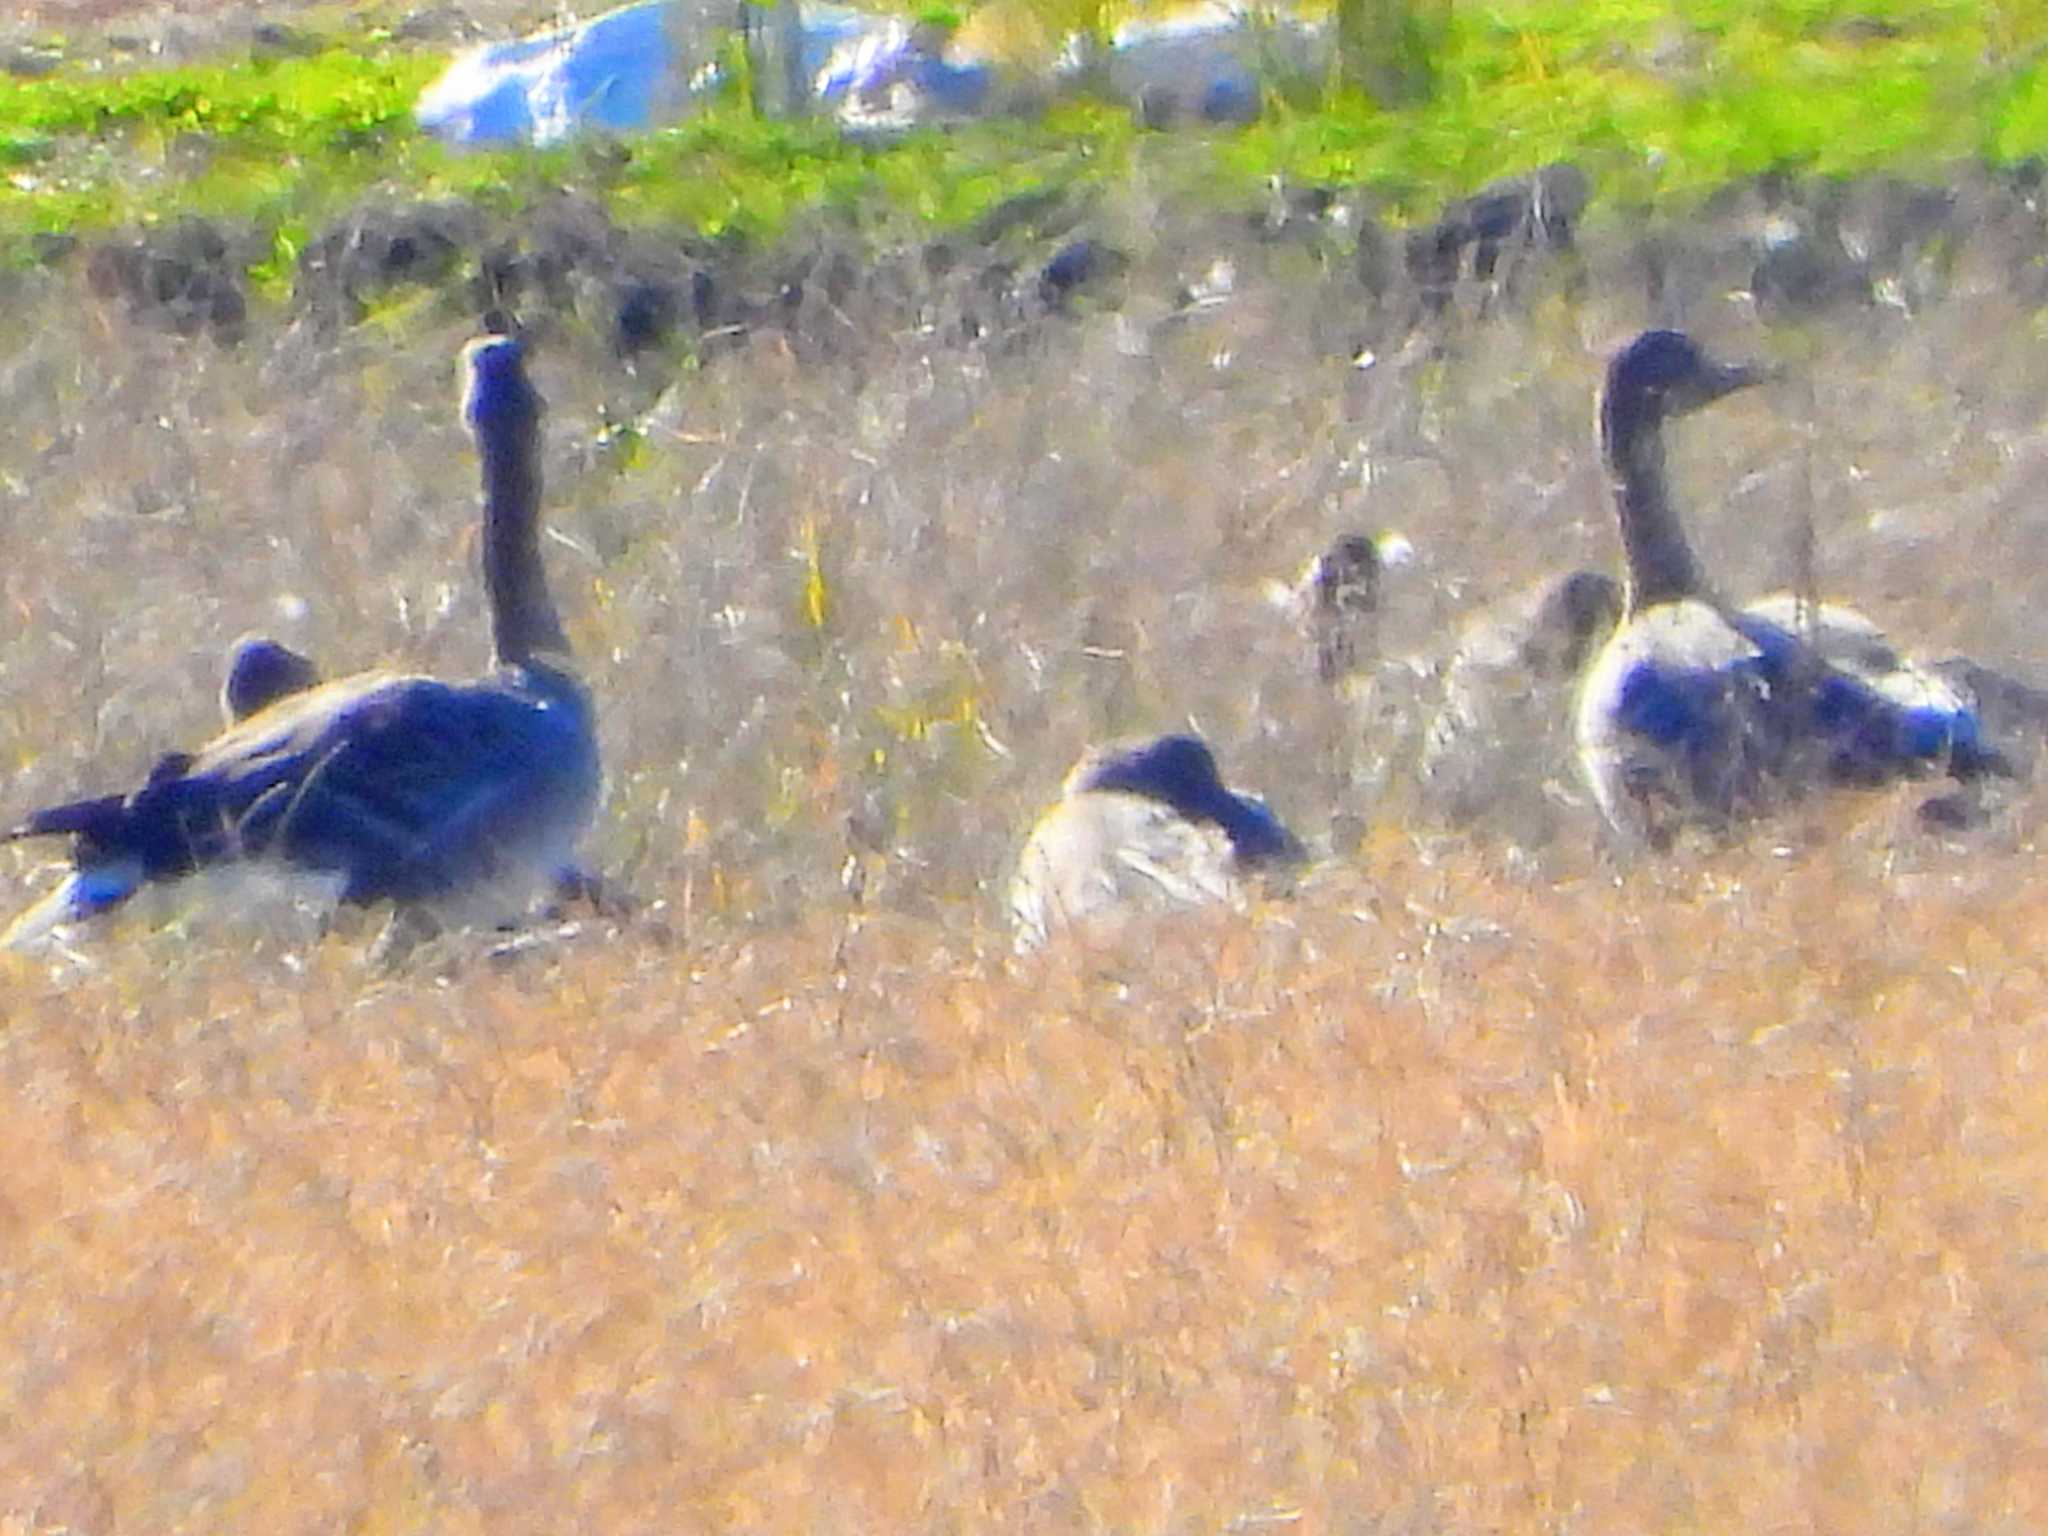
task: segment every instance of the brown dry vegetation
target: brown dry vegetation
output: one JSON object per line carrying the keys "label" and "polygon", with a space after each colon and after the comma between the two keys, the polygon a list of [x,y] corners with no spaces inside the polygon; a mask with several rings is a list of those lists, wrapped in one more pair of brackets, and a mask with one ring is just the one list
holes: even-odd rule
{"label": "brown dry vegetation", "polygon": [[[1910,791],[1805,809],[1731,846],[1615,868],[1583,814],[1525,860],[1484,837],[1412,825],[1400,784],[1361,806],[1322,764],[1334,724],[1257,590],[1351,522],[1398,524],[1424,556],[1386,618],[1390,649],[1425,649],[1475,602],[1614,549],[1588,425],[1604,352],[1651,315],[1596,252],[1588,299],[1538,291],[1518,314],[1458,323],[1441,354],[1373,339],[1351,279],[1294,248],[1240,246],[1233,302],[1186,322],[1150,296],[1206,270],[1222,239],[1147,256],[1124,304],[976,348],[905,326],[761,337],[692,373],[625,375],[571,325],[541,333],[558,585],[602,707],[610,793],[592,848],[652,909],[494,957],[462,935],[379,971],[356,923],[322,938],[293,913],[214,915],[177,892],[50,955],[0,959],[0,1527],[12,1531],[2015,1531],[2048,1525],[2048,1118],[2031,793],[1953,845],[1917,831]],[[230,353],[133,329],[46,275],[12,293],[0,446],[0,785],[9,808],[126,777],[209,728],[220,647],[262,624],[342,667],[389,658],[460,672],[485,648],[467,561],[474,472],[450,409],[451,357],[468,321],[427,299],[340,337],[262,335]],[[1789,382],[1691,423],[1674,461],[1708,560],[1735,593],[1786,581],[1798,513],[1812,512],[1825,584],[1935,651],[2048,655],[2038,584],[2048,360],[2008,237],[1955,251],[1938,301],[1775,334],[1705,280],[1682,317],[1722,351],[1789,358]],[[996,897],[1021,827],[1087,738],[1190,721],[1312,838],[1348,830],[1297,901],[1184,922],[1116,951],[1012,960]],[[35,889],[33,850],[0,852],[10,903]]]}

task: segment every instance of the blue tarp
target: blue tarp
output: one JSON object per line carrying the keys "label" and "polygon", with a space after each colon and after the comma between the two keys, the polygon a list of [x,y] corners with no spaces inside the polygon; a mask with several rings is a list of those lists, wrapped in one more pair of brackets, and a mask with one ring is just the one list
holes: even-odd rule
{"label": "blue tarp", "polygon": [[576,25],[476,48],[459,57],[421,96],[415,115],[424,129],[452,143],[465,145],[554,144],[582,131],[631,132],[678,120],[720,88],[720,52],[736,32],[753,48],[757,80],[771,80],[785,57],[805,98],[796,108],[837,114],[851,127],[892,126],[981,110],[991,98],[994,71],[985,63],[948,57],[944,37],[901,19],[825,4],[705,8],[674,0],[645,0]]}
{"label": "blue tarp", "polygon": [[415,111],[423,128],[462,145],[554,144],[582,131],[634,132],[678,120],[720,88],[720,57],[736,35],[746,40],[758,94],[770,111],[831,114],[850,132],[888,131],[996,110],[1007,100],[1042,99],[1053,90],[1090,90],[1130,104],[1151,120],[1243,121],[1258,116],[1265,86],[1286,77],[1317,79],[1327,57],[1324,29],[1283,12],[1214,0],[1183,11],[1126,23],[1103,44],[1072,41],[1036,91],[1000,92],[994,66],[967,53],[943,26],[805,0],[758,6],[739,0],[645,0],[582,23],[470,50],[426,90]]}

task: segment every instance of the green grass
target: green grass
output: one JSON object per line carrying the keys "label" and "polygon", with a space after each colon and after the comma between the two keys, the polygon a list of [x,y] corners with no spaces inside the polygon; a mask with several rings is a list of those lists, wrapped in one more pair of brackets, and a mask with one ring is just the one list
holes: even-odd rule
{"label": "green grass", "polygon": [[1926,168],[1969,156],[2006,164],[2048,149],[2048,9],[2016,3],[1691,0],[1675,5],[1643,0],[1506,0],[1459,8],[1443,44],[1431,101],[1388,113],[1363,100],[1279,101],[1257,126],[1209,134],[1145,135],[1118,108],[1074,104],[1045,117],[918,134],[886,147],[845,144],[826,124],[761,122],[734,105],[631,142],[629,151],[451,154],[415,130],[410,106],[444,60],[394,43],[387,34],[335,39],[311,55],[110,74],[71,69],[28,82],[0,78],[0,251],[24,253],[36,232],[95,233],[197,212],[248,222],[272,236],[273,256],[259,276],[282,277],[308,233],[374,188],[423,196],[466,196],[512,208],[544,189],[573,184],[602,198],[621,220],[769,240],[800,216],[826,209],[909,230],[963,229],[1015,195],[1116,181],[1140,164],[1167,183],[1228,198],[1249,194],[1271,173],[1332,184],[1374,183],[1418,213],[1496,176],[1563,157],[1595,170],[1605,195],[1629,200],[1690,195],[1771,166],[1829,175]]}
{"label": "green grass", "polygon": [[0,162],[9,172],[0,183],[0,245],[19,251],[27,234],[51,231],[86,233],[148,223],[184,212],[244,219],[281,236],[376,184],[410,179],[426,145],[410,124],[411,103],[440,67],[440,60],[367,43],[328,48],[308,58],[267,59],[108,76],[65,73],[34,81],[0,81]]}

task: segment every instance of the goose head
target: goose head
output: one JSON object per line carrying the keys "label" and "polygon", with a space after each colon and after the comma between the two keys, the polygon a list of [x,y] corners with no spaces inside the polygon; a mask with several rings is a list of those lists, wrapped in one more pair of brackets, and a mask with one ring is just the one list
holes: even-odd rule
{"label": "goose head", "polygon": [[474,339],[462,349],[460,372],[463,392],[461,414],[465,426],[483,442],[516,441],[535,430],[544,404],[525,373],[525,347],[517,337],[493,334]]}
{"label": "goose head", "polygon": [[1318,619],[1332,622],[1372,615],[1378,608],[1381,582],[1386,573],[1409,564],[1417,558],[1413,544],[1399,531],[1389,527],[1372,536],[1354,532],[1342,534],[1308,563],[1296,585],[1293,598],[1301,610]]}
{"label": "goose head", "polygon": [[1666,422],[1688,414],[1732,392],[1767,380],[1771,371],[1755,365],[1721,363],[1711,358],[1689,335],[1675,330],[1648,330],[1614,356],[1608,369],[1601,407],[1601,438],[1610,466],[1630,444],[1655,434]]}
{"label": "goose head", "polygon": [[238,723],[284,697],[304,691],[319,682],[319,671],[311,660],[268,636],[252,633],[241,636],[231,646],[220,698],[224,718],[228,724]]}
{"label": "goose head", "polygon": [[1346,532],[1310,561],[1293,587],[1281,590],[1276,598],[1291,609],[1316,647],[1318,673],[1323,682],[1335,682],[1357,667],[1362,649],[1369,647],[1370,627],[1377,617],[1382,576],[1386,571],[1406,564],[1414,558],[1413,545],[1398,531],[1387,529],[1375,536]]}
{"label": "goose head", "polygon": [[1105,747],[1089,753],[1070,775],[1066,788],[1068,796],[1092,792],[1129,794],[1161,803],[1191,822],[1218,825],[1229,837],[1236,857],[1243,862],[1299,857],[1300,844],[1262,801],[1233,793],[1224,785],[1210,748],[1198,735],[1171,734],[1132,744]]}
{"label": "goose head", "polygon": [[1522,658],[1537,677],[1575,677],[1619,622],[1624,608],[1620,585],[1609,575],[1589,570],[1574,570],[1556,582],[1545,594],[1523,646]]}
{"label": "goose head", "polygon": [[1194,819],[1213,819],[1213,806],[1227,794],[1211,750],[1198,736],[1177,733],[1140,742],[1103,747],[1091,752],[1071,776],[1066,790],[1070,795],[1091,792],[1120,792],[1156,800]]}
{"label": "goose head", "polygon": [[1651,330],[1639,336],[1612,359],[1600,403],[1600,443],[1614,490],[1628,573],[1624,607],[1630,618],[1662,603],[1704,596],[1708,587],[1669,499],[1665,475],[1662,429],[1665,423],[1770,376],[1762,367],[1716,362],[1682,331]]}
{"label": "goose head", "polygon": [[1344,534],[1311,563],[1307,576],[1316,609],[1332,615],[1369,613],[1375,607],[1382,560],[1377,542],[1363,534]]}

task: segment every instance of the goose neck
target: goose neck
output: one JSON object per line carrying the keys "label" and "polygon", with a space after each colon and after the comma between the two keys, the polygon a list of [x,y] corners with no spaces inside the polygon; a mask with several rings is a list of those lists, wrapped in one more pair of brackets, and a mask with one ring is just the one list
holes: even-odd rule
{"label": "goose neck", "polygon": [[1630,616],[1659,603],[1700,595],[1705,587],[1698,565],[1670,500],[1661,434],[1654,424],[1640,424],[1617,434],[1609,444],[1608,458],[1626,564],[1627,580],[1624,608]]}
{"label": "goose neck", "polygon": [[482,465],[484,586],[492,617],[494,646],[499,665],[522,665],[543,653],[567,654],[567,641],[549,590],[539,546],[541,484],[537,409],[496,411],[478,425],[478,444]]}

